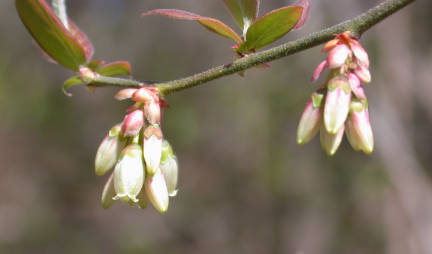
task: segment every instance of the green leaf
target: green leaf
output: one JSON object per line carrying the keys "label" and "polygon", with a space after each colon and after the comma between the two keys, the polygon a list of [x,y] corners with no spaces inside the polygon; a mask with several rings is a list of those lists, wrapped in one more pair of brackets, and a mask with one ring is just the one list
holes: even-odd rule
{"label": "green leaf", "polygon": [[160,15],[169,17],[177,19],[197,21],[199,23],[209,30],[225,37],[232,39],[238,43],[242,42],[241,38],[228,26],[222,22],[216,19],[205,17],[192,13],[180,10],[172,9],[157,9],[155,10],[149,11],[142,14],[143,16],[152,15]]}
{"label": "green leaf", "polygon": [[296,6],[289,6],[274,10],[264,15],[256,20],[249,28],[246,35],[246,40],[244,43],[240,44],[237,50],[239,52],[246,53],[258,49],[271,43],[280,38],[290,31],[297,23],[302,14],[302,7]]}
{"label": "green leaf", "polygon": [[47,3],[43,0],[16,0],[16,7],[19,15],[22,21],[32,36],[42,49],[53,59],[65,67],[75,71],[79,71],[79,66],[85,64],[87,60],[85,50],[71,32],[66,29]]}
{"label": "green leaf", "polygon": [[124,75],[125,76],[129,76],[131,73],[131,67],[129,63],[130,62],[122,61],[117,61],[104,65],[98,69],[97,70],[96,72],[104,76],[120,76]]}
{"label": "green leaf", "polygon": [[86,61],[89,62],[93,55],[94,51],[93,45],[86,35],[73,21],[69,19],[68,23],[69,25],[69,31],[72,35],[75,40],[81,47],[84,51],[86,57]]}
{"label": "green leaf", "polygon": [[234,18],[237,22],[239,24],[240,28],[244,30],[246,28],[256,19],[259,7],[260,0],[223,0],[226,6],[227,6]]}
{"label": "green leaf", "polygon": [[65,81],[62,87],[62,90],[64,94],[68,96],[72,96],[72,94],[67,92],[66,90],[70,87],[75,85],[84,84],[84,83],[80,77],[78,76],[74,76]]}

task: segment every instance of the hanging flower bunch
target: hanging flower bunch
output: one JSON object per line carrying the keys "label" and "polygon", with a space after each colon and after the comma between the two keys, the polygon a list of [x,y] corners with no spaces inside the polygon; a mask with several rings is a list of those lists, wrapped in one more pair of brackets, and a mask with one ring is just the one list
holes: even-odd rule
{"label": "hanging flower bunch", "polygon": [[327,58],[318,65],[313,73],[311,81],[315,82],[326,68],[330,70],[325,83],[313,94],[304,111],[299,123],[297,135],[297,144],[304,144],[311,140],[319,131],[321,145],[324,151],[329,155],[334,155],[340,144],[345,132],[349,142],[354,149],[368,154],[373,151],[374,143],[372,130],[369,119],[368,104],[366,96],[362,87],[361,83],[369,83],[371,79],[368,54],[356,39],[351,37],[350,32],[348,31],[336,36],[336,38],[326,43],[322,51],[328,53]]}
{"label": "hanging flower bunch", "polygon": [[117,200],[142,208],[146,207],[149,200],[155,208],[162,213],[167,211],[170,197],[176,196],[177,191],[178,167],[177,160],[169,143],[164,139],[161,127],[161,108],[168,106],[159,96],[156,89],[152,87],[145,87],[138,89],[122,89],[114,97],[119,100],[130,99],[136,103],[129,108],[123,122],[114,126],[109,132],[99,147],[95,159],[95,171],[97,175],[103,175],[113,168],[114,169],[105,186],[102,195],[102,204],[104,208],[108,208]]}

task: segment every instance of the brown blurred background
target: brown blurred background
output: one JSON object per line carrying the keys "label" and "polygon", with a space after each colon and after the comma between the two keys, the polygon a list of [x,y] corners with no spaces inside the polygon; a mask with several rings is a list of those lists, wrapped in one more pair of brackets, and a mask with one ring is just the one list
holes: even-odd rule
{"label": "brown blurred background", "polygon": [[[93,160],[97,146],[111,126],[120,121],[130,103],[113,101],[114,88],[102,88],[91,94],[81,86],[70,89],[74,96],[70,98],[61,93],[61,83],[73,73],[43,60],[17,16],[13,1],[0,1],[0,113],[1,117],[0,136],[0,253],[264,253],[321,254],[355,253],[432,254],[432,68],[431,1],[419,0],[368,31],[360,40],[370,54],[373,83],[366,86],[376,144],[375,152],[369,156],[353,151],[345,139],[335,157],[326,157],[317,139],[304,146],[297,146],[295,140],[298,120],[311,92],[317,87],[308,83],[313,69],[324,57],[319,47],[271,63],[271,69],[248,69],[245,79],[233,74],[199,87],[170,95],[167,99],[171,107],[165,112],[163,130],[175,149],[180,163],[180,193],[171,201],[168,213],[160,216],[152,207],[142,211],[118,204],[106,211],[101,208],[99,200],[106,177],[96,177],[93,170]],[[154,8],[178,8],[221,19],[235,27],[233,20],[220,0],[139,1],[135,0],[76,0],[68,2],[69,14],[91,38],[96,49],[95,59],[126,60],[132,62],[134,78],[146,80],[172,80],[230,62],[233,58],[231,41],[210,33],[195,23],[158,17],[140,17],[140,13]],[[348,19],[374,6],[381,1],[331,0],[311,0],[312,6],[309,20],[301,30],[290,33],[282,41],[288,41]],[[262,0],[260,14],[294,1]]]}

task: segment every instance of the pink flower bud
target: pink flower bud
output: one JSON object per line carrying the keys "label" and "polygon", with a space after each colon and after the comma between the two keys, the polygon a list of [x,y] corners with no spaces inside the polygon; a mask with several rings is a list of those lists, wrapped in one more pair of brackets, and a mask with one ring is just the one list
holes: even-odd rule
{"label": "pink flower bud", "polygon": [[140,146],[136,144],[131,144],[126,147],[121,153],[120,158],[115,167],[114,174],[114,186],[116,195],[113,199],[115,200],[120,199],[125,202],[133,201],[134,203],[139,202],[137,196],[141,190],[143,185],[144,179],[144,166],[142,158],[142,150]]}
{"label": "pink flower bud", "polygon": [[169,198],[168,191],[164,177],[162,174],[160,169],[158,169],[153,176],[148,176],[145,181],[145,188],[147,196],[153,205],[159,212],[164,213],[167,211],[169,203]]}
{"label": "pink flower bud", "polygon": [[147,120],[150,124],[160,124],[161,116],[161,111],[159,103],[158,103],[153,100],[150,102],[145,104],[144,109],[144,113]]}
{"label": "pink flower bud", "polygon": [[328,91],[326,95],[326,100],[324,108],[324,124],[327,131],[331,134],[336,134],[343,125],[348,115],[351,97],[351,91],[348,82],[347,77],[339,76],[332,79],[328,82]]}
{"label": "pink flower bud", "polygon": [[111,174],[106,183],[103,190],[101,199],[102,207],[105,209],[107,209],[111,207],[115,201],[113,198],[116,195],[114,187],[113,178],[113,174]]}
{"label": "pink flower bud", "polygon": [[138,134],[142,127],[144,123],[144,118],[143,111],[139,110],[135,110],[125,116],[121,130],[124,136],[135,136]]}
{"label": "pink flower bud", "polygon": [[342,124],[342,126],[338,131],[336,134],[331,134],[327,132],[324,126],[321,127],[320,134],[320,142],[323,149],[326,153],[327,155],[331,156],[335,154],[337,150],[341,143],[343,137],[344,131],[344,127]]}
{"label": "pink flower bud", "polygon": [[133,93],[132,100],[138,102],[147,103],[153,100],[154,99],[153,94],[152,92],[145,88],[141,88],[137,90],[135,91],[137,92]]}
{"label": "pink flower bud", "polygon": [[328,66],[331,69],[337,68],[343,65],[348,57],[351,53],[351,51],[347,45],[343,44],[338,44],[340,45],[335,46],[329,53],[327,58]]}
{"label": "pink flower bud", "polygon": [[126,88],[128,89],[123,89],[117,92],[117,94],[113,97],[117,100],[123,100],[131,98],[133,94],[138,90],[134,88]]}
{"label": "pink flower bud", "polygon": [[362,102],[357,101],[353,101],[352,103],[350,116],[348,118],[346,125],[346,132],[348,140],[352,147],[356,151],[360,150],[369,155],[373,150],[374,146],[374,140],[371,125],[369,120],[369,116],[367,108]]}
{"label": "pink flower bud", "polygon": [[113,168],[116,162],[121,151],[125,147],[125,142],[121,140],[119,136],[120,132],[120,123],[111,129],[100,145],[97,151],[95,158],[95,171],[96,175],[103,175],[107,172],[112,168]]}
{"label": "pink flower bud", "polygon": [[356,40],[352,40],[352,42],[350,45],[352,51],[354,55],[357,59],[360,64],[365,66],[367,69],[369,66],[369,59],[368,55],[366,51]]}
{"label": "pink flower bud", "polygon": [[355,68],[354,72],[357,76],[362,82],[367,83],[371,82],[371,76],[370,72],[368,68],[360,64],[358,64],[356,70]]}
{"label": "pink flower bud", "polygon": [[148,174],[154,175],[159,168],[160,163],[162,154],[162,145],[163,139],[162,132],[158,125],[148,126],[144,132],[144,140],[143,145],[144,155],[144,159],[146,163],[146,169]]}
{"label": "pink flower bud", "polygon": [[314,83],[320,76],[322,72],[327,66],[327,60],[322,61],[317,67],[316,67],[314,71],[311,79],[311,83]]}
{"label": "pink flower bud", "polygon": [[[306,106],[299,123],[297,131],[297,142],[300,146],[310,141],[317,133],[322,123],[322,109],[321,104],[322,102],[317,105],[314,105],[312,98]],[[322,101],[323,95],[319,94]]]}
{"label": "pink flower bud", "polygon": [[321,51],[323,52],[327,52],[331,50],[339,44],[340,44],[340,40],[338,38],[330,40],[326,43]]}
{"label": "pink flower bud", "polygon": [[366,99],[366,96],[364,90],[361,85],[360,81],[356,74],[350,72],[347,76],[349,81],[350,87],[355,96],[359,99]]}

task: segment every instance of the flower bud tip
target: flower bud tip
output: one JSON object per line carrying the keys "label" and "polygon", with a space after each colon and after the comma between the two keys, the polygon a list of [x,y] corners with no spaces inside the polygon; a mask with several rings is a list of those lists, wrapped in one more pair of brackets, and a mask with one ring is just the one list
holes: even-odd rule
{"label": "flower bud tip", "polygon": [[300,146],[310,141],[317,133],[322,122],[322,112],[321,107],[315,108],[311,99],[306,106],[299,123],[297,130],[297,142]]}
{"label": "flower bud tip", "polygon": [[147,196],[153,205],[159,212],[164,213],[168,210],[169,200],[168,190],[166,185],[165,180],[160,170],[156,170],[158,171],[152,176],[147,177],[145,183],[145,188]]}
{"label": "flower bud tip", "polygon": [[344,126],[343,126],[338,130],[339,131],[335,134],[328,133],[324,127],[321,128],[320,133],[320,142],[323,149],[326,153],[329,156],[333,156],[336,152],[340,145],[343,137],[344,131]]}

